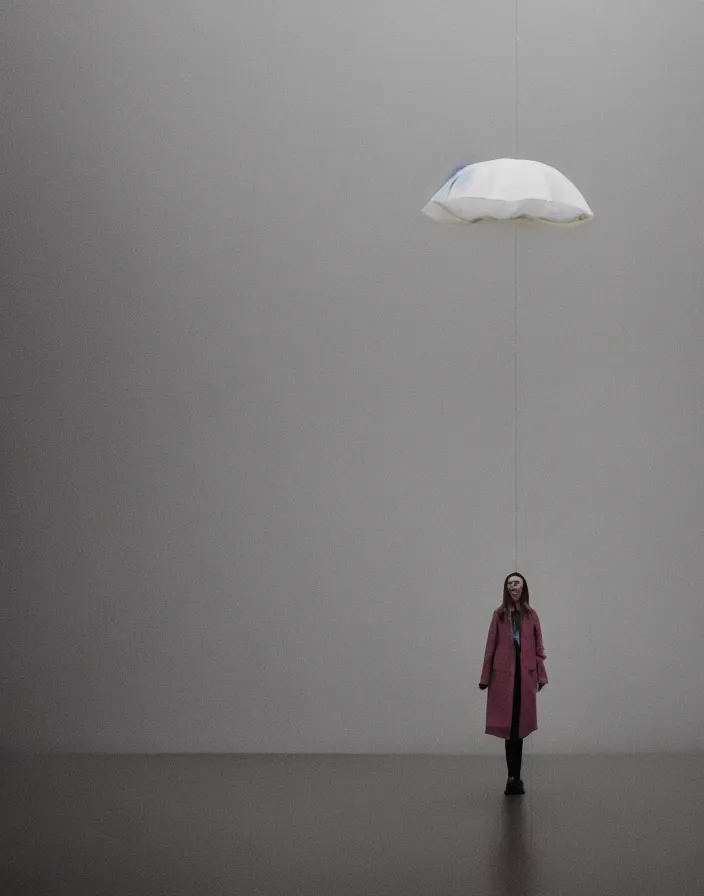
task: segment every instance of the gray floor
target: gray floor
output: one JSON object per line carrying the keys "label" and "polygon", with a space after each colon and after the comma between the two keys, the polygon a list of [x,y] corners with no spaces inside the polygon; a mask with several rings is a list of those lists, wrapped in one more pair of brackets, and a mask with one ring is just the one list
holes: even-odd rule
{"label": "gray floor", "polygon": [[662,894],[681,896],[704,895],[704,793],[701,755],[583,756],[523,756],[522,776],[527,794],[505,798],[506,761],[498,751],[496,757],[449,756],[221,755],[7,755],[1,756],[2,838],[2,896],[145,894],[160,896],[238,894],[406,896],[489,896],[495,894],[594,896]]}

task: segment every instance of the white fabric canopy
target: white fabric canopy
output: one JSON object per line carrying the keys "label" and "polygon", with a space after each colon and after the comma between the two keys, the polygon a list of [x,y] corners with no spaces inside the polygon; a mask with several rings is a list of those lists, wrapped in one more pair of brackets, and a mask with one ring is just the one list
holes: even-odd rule
{"label": "white fabric canopy", "polygon": [[555,225],[575,226],[593,218],[593,213],[582,195],[572,182],[555,168],[537,161],[510,159],[498,159],[460,167],[446,182],[421,211],[426,215],[439,223],[475,223],[482,220],[504,220],[525,218]]}

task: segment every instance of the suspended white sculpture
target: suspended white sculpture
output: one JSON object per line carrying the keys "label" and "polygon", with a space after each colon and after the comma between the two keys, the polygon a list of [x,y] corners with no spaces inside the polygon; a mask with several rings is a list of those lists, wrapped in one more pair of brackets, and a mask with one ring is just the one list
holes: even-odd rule
{"label": "suspended white sculpture", "polygon": [[528,219],[554,225],[575,226],[593,218],[593,213],[575,185],[557,169],[536,161],[504,158],[463,166],[456,170],[421,211],[439,223],[474,223],[484,220]]}

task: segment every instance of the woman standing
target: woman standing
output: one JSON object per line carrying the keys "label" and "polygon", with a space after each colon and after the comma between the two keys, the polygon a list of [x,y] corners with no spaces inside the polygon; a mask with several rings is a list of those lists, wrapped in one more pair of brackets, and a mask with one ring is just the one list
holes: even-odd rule
{"label": "woman standing", "polygon": [[488,690],[485,733],[504,739],[508,774],[505,794],[525,794],[524,784],[520,777],[523,739],[538,728],[537,719],[536,693],[548,683],[544,662],[546,655],[543,648],[542,633],[538,614],[529,606],[529,590],[525,579],[520,573],[511,573],[504,582],[502,605],[494,611],[488,633],[484,660],[479,687]]}

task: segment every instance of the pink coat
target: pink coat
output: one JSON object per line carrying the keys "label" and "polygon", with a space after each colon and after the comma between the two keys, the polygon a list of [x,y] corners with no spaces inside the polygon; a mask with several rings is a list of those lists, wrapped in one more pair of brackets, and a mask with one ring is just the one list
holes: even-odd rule
{"label": "pink coat", "polygon": [[[488,685],[485,733],[505,739],[509,739],[512,717],[515,667],[515,652],[510,615],[502,605],[494,611],[489,629],[480,683]],[[543,647],[541,627],[537,612],[531,608],[528,615],[521,614],[520,638],[521,642],[520,660],[521,670],[521,702],[518,737],[523,738],[538,728],[536,698],[538,684],[547,684],[548,680],[544,664],[546,657]]]}

